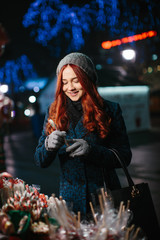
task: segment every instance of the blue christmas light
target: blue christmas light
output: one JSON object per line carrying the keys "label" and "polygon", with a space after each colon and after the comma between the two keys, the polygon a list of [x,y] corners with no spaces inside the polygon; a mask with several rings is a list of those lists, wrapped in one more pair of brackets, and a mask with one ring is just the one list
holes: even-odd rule
{"label": "blue christmas light", "polygon": [[18,92],[21,86],[22,87],[24,85],[24,81],[28,79],[29,78],[35,78],[38,76],[36,72],[33,67],[33,66],[29,60],[26,55],[22,55],[22,56],[15,60],[8,60],[3,67],[0,67],[0,83],[3,84],[5,83],[6,84],[10,86],[9,89],[10,93],[13,85],[14,91],[14,92]]}
{"label": "blue christmas light", "polygon": [[[154,12],[160,5],[160,3],[155,2],[152,0],[133,1],[121,0],[122,1],[114,0],[92,0],[87,4],[80,7],[76,5],[76,1],[72,7],[60,0],[35,0],[30,6],[27,13],[24,15],[23,22],[23,26],[30,29],[32,38],[34,36],[35,41],[53,50],[54,55],[58,56],[61,52],[61,46],[66,46],[66,51],[79,50],[85,43],[86,35],[90,33],[93,28],[97,31],[107,31],[111,38],[115,37],[119,37],[121,38],[128,35],[133,35],[142,31],[155,30],[154,28],[160,26],[160,21],[158,17],[154,16]],[[141,17],[143,11],[143,17]]]}

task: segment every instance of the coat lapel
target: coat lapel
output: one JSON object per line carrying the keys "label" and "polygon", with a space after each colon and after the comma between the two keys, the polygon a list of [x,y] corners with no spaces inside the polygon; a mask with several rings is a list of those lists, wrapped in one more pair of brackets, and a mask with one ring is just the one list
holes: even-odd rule
{"label": "coat lapel", "polygon": [[74,130],[75,132],[76,137],[79,138],[84,138],[87,134],[88,132],[86,128],[84,128],[83,123],[83,117],[81,117],[81,118],[78,122]]}
{"label": "coat lapel", "polygon": [[68,140],[70,138],[79,138],[77,139],[81,138],[85,138],[83,137],[87,135],[87,130],[84,128],[83,123],[83,117],[80,118],[82,119],[80,119],[74,129],[72,123],[70,123],[68,133],[67,131],[67,136]]}

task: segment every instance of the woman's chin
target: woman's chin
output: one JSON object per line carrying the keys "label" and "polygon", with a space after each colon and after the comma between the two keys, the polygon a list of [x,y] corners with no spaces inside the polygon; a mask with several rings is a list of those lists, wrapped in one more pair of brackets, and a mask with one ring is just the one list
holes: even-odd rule
{"label": "woman's chin", "polygon": [[73,96],[75,95],[68,95],[69,98],[73,101],[78,101],[80,98],[80,96],[78,95]]}

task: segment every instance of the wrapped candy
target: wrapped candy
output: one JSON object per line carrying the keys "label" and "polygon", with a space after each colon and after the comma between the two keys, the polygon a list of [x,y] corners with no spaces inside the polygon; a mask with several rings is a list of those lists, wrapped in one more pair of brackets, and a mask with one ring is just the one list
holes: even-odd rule
{"label": "wrapped candy", "polygon": [[60,224],[62,226],[65,228],[69,229],[70,228],[74,228],[75,226],[75,220],[73,223],[74,218],[69,212],[67,208],[65,200],[64,201],[61,197],[60,200],[53,195],[48,199],[48,203],[47,212],[49,217],[57,219],[57,220]]}
{"label": "wrapped candy", "polygon": [[8,179],[8,181],[6,178],[2,177],[1,179],[0,177],[0,193],[1,203],[2,205],[8,202],[7,201],[8,198],[13,196],[13,181],[12,179]]}
{"label": "wrapped candy", "polygon": [[35,222],[31,224],[31,231],[35,233],[42,234],[48,234],[49,232],[49,228],[47,224],[41,221],[37,222]]}
{"label": "wrapped candy", "polygon": [[[111,196],[106,194],[102,188],[98,193],[99,207],[95,206],[90,202],[91,211],[93,216],[93,220],[88,222],[80,219],[82,217],[78,211],[77,215],[69,210],[65,201],[62,197],[57,198],[53,193],[50,197],[42,193],[39,193],[38,189],[34,185],[30,186],[19,179],[12,179],[0,178],[0,188],[4,194],[3,204],[0,213],[0,231],[5,234],[11,235],[13,233],[19,236],[27,231],[29,231],[33,239],[67,240],[146,240],[145,235],[140,228],[137,228],[133,225],[129,227],[132,217],[132,213],[129,209],[129,203],[126,207],[123,202],[120,203],[119,210],[114,208]],[[14,224],[15,215],[19,217],[18,226]]]}
{"label": "wrapped candy", "polygon": [[25,190],[25,184],[23,180],[17,178],[14,180],[13,189],[14,193],[17,192],[19,192],[20,194],[24,194],[23,193]]}
{"label": "wrapped candy", "polygon": [[28,216],[26,215],[20,220],[19,225],[19,227],[17,231],[18,235],[19,234],[22,232],[23,228],[26,223],[28,219]]}
{"label": "wrapped candy", "polygon": [[0,214],[0,231],[5,234],[8,235],[13,234],[15,231],[13,223],[11,222],[8,216],[8,215],[1,211]]}

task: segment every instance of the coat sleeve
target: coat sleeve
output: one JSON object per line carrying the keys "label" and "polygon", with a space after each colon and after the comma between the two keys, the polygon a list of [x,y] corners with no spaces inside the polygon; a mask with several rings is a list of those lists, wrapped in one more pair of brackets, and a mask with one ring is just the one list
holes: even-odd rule
{"label": "coat sleeve", "polygon": [[111,108],[111,110],[112,118],[109,135],[108,135],[103,143],[104,144],[97,144],[91,143],[90,146],[90,152],[88,157],[89,161],[100,167],[104,167],[109,170],[112,169],[121,167],[117,158],[113,152],[109,149],[115,149],[117,153],[121,160],[122,161],[128,166],[130,164],[132,155],[131,151],[128,137],[124,120],[122,114],[121,108],[120,108],[119,104],[115,103],[114,102]]}
{"label": "coat sleeve", "polygon": [[34,161],[37,166],[44,168],[49,166],[53,161],[56,157],[57,151],[47,151],[45,147],[45,140],[46,138],[45,129],[48,117],[48,113],[47,111],[44,122],[43,127],[42,133],[39,139],[38,144],[35,151],[34,157]]}

